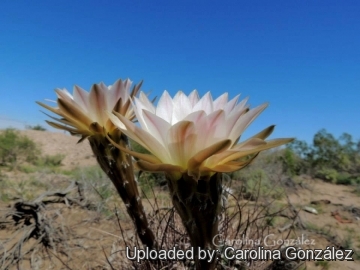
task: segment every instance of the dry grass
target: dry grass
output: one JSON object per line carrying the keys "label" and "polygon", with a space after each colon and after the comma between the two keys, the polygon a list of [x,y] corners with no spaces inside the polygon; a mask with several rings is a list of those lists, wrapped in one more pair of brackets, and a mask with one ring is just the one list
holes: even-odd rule
{"label": "dry grass", "polygon": [[[2,170],[0,178],[0,269],[193,269],[193,261],[143,261],[139,264],[128,260],[125,255],[125,247],[141,247],[131,223],[111,183],[98,167],[86,167],[78,159],[82,159],[90,165],[95,164],[88,146],[84,144],[91,154],[81,153],[72,141],[74,138],[58,133],[50,143],[62,145],[47,145],[46,132],[37,131],[36,138],[42,142],[43,155],[66,155],[64,163],[55,168],[35,167],[30,170]],[[360,205],[360,197],[353,192],[352,187],[339,186],[303,177],[286,180],[281,174],[278,167],[272,166],[267,173],[268,184],[264,185],[264,179],[256,178],[250,185],[244,181],[249,175],[234,177],[235,181],[224,181],[226,192],[223,199],[224,210],[221,216],[220,231],[224,246],[233,246],[237,248],[252,247],[256,243],[249,241],[258,239],[263,240],[266,235],[273,234],[272,240],[279,244],[268,248],[278,248],[283,242],[277,240],[293,239],[301,236],[315,240],[315,246],[303,246],[303,248],[324,248],[329,244],[360,249],[360,241],[358,225],[355,217]],[[179,217],[173,210],[167,190],[143,181],[142,186],[142,200],[158,242],[163,249],[170,249],[176,246],[183,249],[189,248],[189,241]],[[269,269],[276,266],[284,269],[284,262],[229,261],[222,258],[218,262],[217,269]],[[325,265],[306,262],[307,269],[356,269],[360,265],[356,262],[330,262]],[[302,207],[315,200],[330,200],[331,204],[316,206],[319,214],[315,215],[302,211]],[[336,210],[345,218],[353,220],[351,224],[340,224],[330,213]],[[260,168],[267,169],[260,159],[249,171]]]}

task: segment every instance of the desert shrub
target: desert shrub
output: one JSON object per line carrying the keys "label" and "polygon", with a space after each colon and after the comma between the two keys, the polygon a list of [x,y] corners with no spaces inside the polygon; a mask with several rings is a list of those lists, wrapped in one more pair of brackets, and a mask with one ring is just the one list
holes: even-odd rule
{"label": "desert shrub", "polygon": [[327,182],[333,183],[337,183],[336,182],[338,176],[338,172],[334,169],[330,168],[322,168],[318,170],[317,170],[315,174],[315,178],[316,177],[323,180]]}
{"label": "desert shrub", "polygon": [[284,166],[284,170],[289,174],[293,176],[294,175],[298,174],[297,170],[297,166],[294,153],[291,149],[287,148],[288,149],[285,149],[282,159]]}
{"label": "desert shrub", "polygon": [[[113,215],[114,203],[118,198],[116,190],[110,179],[108,177],[102,170],[99,166],[91,166],[87,167],[82,167],[67,171],[60,170],[60,173],[64,174],[73,181],[77,182],[77,185],[81,187],[81,191],[86,201],[89,205],[87,206],[88,210],[96,212],[96,216],[95,214],[94,217],[100,217],[97,215],[105,215],[107,218]],[[123,217],[122,211],[119,216]]]}
{"label": "desert shrub", "polygon": [[328,261],[316,261],[315,264],[315,266],[320,266],[322,270],[326,270],[330,269],[330,265]]}
{"label": "desert shrub", "polygon": [[151,189],[157,186],[164,186],[166,185],[166,181],[165,177],[163,173],[159,173],[141,172],[139,179],[138,177],[139,187],[140,189],[146,197],[151,197],[153,196],[152,191]]}
{"label": "desert shrub", "polygon": [[279,157],[282,162],[284,171],[288,176],[293,176],[308,172],[308,164],[290,148],[285,148],[282,152]]}
{"label": "desert shrub", "polygon": [[360,185],[360,176],[354,176],[353,180],[353,184],[356,185]]}
{"label": "desert shrub", "polygon": [[315,176],[316,177],[325,181],[328,182],[341,185],[351,185],[360,183],[360,177],[351,174],[347,172],[338,172],[337,170],[330,168],[323,168],[316,171]]}
{"label": "desert shrub", "polygon": [[312,168],[313,158],[313,150],[311,146],[310,146],[304,141],[299,140],[295,139],[294,141],[286,145],[285,153],[283,163],[284,161],[284,166],[292,166],[296,174],[308,173],[310,172]]}
{"label": "desert shrub", "polygon": [[55,167],[60,166],[62,161],[65,157],[64,155],[58,154],[56,155],[46,155],[37,159],[35,163],[37,166],[50,167]]}
{"label": "desert shrub", "polygon": [[18,168],[19,171],[26,173],[33,173],[39,170],[38,169],[36,166],[35,166],[31,164],[21,164]]}
{"label": "desert shrub", "polygon": [[10,201],[11,197],[9,193],[10,181],[9,181],[7,176],[0,173],[0,201],[6,202]]}
{"label": "desert shrub", "polygon": [[347,185],[355,185],[360,184],[360,176],[353,175],[345,172],[346,173],[339,173],[339,174],[336,180],[336,184]]}
{"label": "desert shrub", "polygon": [[245,185],[244,184],[246,195],[252,199],[256,199],[260,197],[264,198],[269,196],[274,199],[279,199],[282,197],[283,193],[282,189],[278,186],[274,185],[267,173],[262,169],[256,169],[250,170],[244,172],[242,176],[242,180],[244,181]]}
{"label": "desert shrub", "polygon": [[355,177],[353,177],[348,173],[339,173],[336,179],[336,184],[347,185],[352,185],[353,183],[353,178]]}
{"label": "desert shrub", "polygon": [[143,196],[150,197],[151,195],[151,189],[155,187],[156,186],[155,182],[155,178],[153,174],[148,172],[143,172],[138,179],[139,187],[139,191],[140,189],[143,195]]}
{"label": "desert shrub", "polygon": [[5,129],[0,135],[0,165],[5,166],[15,166],[21,162],[26,161],[31,163],[37,160],[37,158],[40,153],[40,151],[34,142],[27,137],[19,135],[14,129]]}
{"label": "desert shrub", "polygon": [[282,161],[279,158],[279,154],[280,156],[282,151],[276,150],[273,150],[262,153],[256,158],[252,164],[241,170],[229,174],[230,178],[236,180],[231,182],[237,196],[242,196],[246,199],[255,200],[258,198],[267,198],[280,199],[284,194],[284,190],[280,184],[281,180],[284,176]]}
{"label": "desert shrub", "polygon": [[360,184],[357,184],[355,187],[355,188],[352,192],[358,196],[360,197]]}
{"label": "desert shrub", "polygon": [[243,177],[244,177],[246,192],[250,192],[251,195],[255,197],[259,189],[260,196],[264,194],[269,188],[269,183],[268,178],[264,170],[260,169],[255,169],[254,171],[250,170],[248,173],[244,173]]}
{"label": "desert shrub", "polygon": [[[287,148],[293,151],[294,154],[301,159],[300,163],[302,168],[307,168],[307,170],[300,173],[309,173],[313,176],[318,177],[327,181],[335,181],[335,172],[330,170],[335,170],[339,173],[344,173],[345,175],[340,177],[339,181],[342,183],[350,183],[350,180],[345,176],[346,174],[357,175],[360,173],[360,141],[354,141],[352,136],[347,133],[343,133],[339,138],[335,138],[332,134],[323,129],[314,134],[312,145],[308,145],[306,142],[297,140],[287,145]],[[285,153],[284,158],[284,163],[290,173],[296,172],[296,168],[293,156],[289,153]]]}
{"label": "desert shrub", "polygon": [[97,179],[95,180],[102,181],[107,181],[107,177],[106,174],[102,171],[100,167],[96,166],[93,166],[89,167],[79,168],[72,171],[72,176],[77,180],[91,181]]}
{"label": "desert shrub", "polygon": [[61,166],[61,163],[65,156],[63,155],[58,154],[56,155],[47,155],[38,157],[30,162],[32,163],[25,163],[21,164],[16,168],[20,171],[26,173],[32,173],[40,171],[45,171],[48,173],[55,173],[68,174],[66,173],[72,174],[72,172],[65,171],[58,167]]}
{"label": "desert shrub", "polygon": [[28,125],[27,124],[26,129],[34,130],[43,131],[47,131],[45,130],[47,129],[42,126],[38,124],[34,126]]}

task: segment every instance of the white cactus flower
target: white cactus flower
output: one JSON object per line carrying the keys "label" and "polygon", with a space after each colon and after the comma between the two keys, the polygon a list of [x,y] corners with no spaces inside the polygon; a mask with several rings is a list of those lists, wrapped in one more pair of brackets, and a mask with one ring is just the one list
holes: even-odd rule
{"label": "white cactus flower", "polygon": [[130,93],[130,88],[132,83],[129,79],[123,80],[118,80],[112,85],[107,87],[104,83],[94,84],[89,93],[77,85],[73,87],[73,96],[65,89],[56,89],[57,99],[57,107],[52,107],[41,102],[36,102],[41,106],[62,117],[60,118],[50,117],[57,122],[45,121],[50,125],[55,128],[68,131],[74,135],[82,135],[82,140],[91,135],[98,134],[112,133],[116,128],[109,119],[106,111],[114,111],[131,121],[135,118],[135,114],[131,105],[131,98],[136,95],[140,88],[141,84],[135,85]]}
{"label": "white cactus flower", "polygon": [[229,101],[227,92],[214,100],[209,92],[200,99],[198,93],[195,89],[188,97],[181,90],[172,99],[166,90],[155,107],[145,94],[141,92],[139,98],[133,98],[134,111],[141,127],[136,125],[114,110],[114,114],[108,113],[109,118],[123,133],[147,149],[152,155],[133,152],[118,145],[116,146],[140,159],[137,164],[140,169],[153,172],[160,171],[170,172],[176,178],[180,178],[182,174],[186,173],[196,179],[205,175],[211,175],[217,172],[229,172],[239,170],[245,166],[261,151],[288,143],[293,139],[282,139],[264,140],[273,132],[274,126],[269,127],[245,141],[237,143],[241,135],[249,125],[268,105],[264,104],[252,109],[247,108],[246,99],[238,103],[239,95]]}

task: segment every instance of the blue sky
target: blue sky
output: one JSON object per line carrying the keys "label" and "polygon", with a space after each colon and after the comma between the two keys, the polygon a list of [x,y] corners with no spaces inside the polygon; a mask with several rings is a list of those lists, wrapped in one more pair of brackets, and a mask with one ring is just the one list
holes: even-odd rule
{"label": "blue sky", "polygon": [[271,124],[277,124],[273,137],[295,137],[309,142],[318,130],[325,128],[336,136],[346,131],[360,140],[360,49],[360,1],[317,1],[311,0],[276,1],[143,1],[14,1],[6,0],[0,2],[0,73],[1,79],[0,96],[0,129],[7,125],[18,126],[43,124],[46,118],[34,101],[55,98],[54,89],[64,87],[71,91],[74,83],[88,90],[92,84],[102,81],[109,85],[119,78],[129,78],[135,82],[144,79],[143,91],[152,90],[152,96],[158,96],[166,89],[173,95],[178,89],[188,93],[195,88],[202,94],[210,90],[214,98],[226,91],[232,97],[239,93],[250,98],[249,102],[253,107],[267,101],[271,104],[243,135],[247,137]]}

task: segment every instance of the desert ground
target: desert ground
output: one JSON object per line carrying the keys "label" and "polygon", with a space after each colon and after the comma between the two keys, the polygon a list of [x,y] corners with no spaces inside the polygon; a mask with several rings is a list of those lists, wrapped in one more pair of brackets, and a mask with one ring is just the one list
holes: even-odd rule
{"label": "desert ground", "polygon": [[[41,155],[62,156],[61,164],[52,167],[40,166],[34,167],[25,163],[12,169],[0,168],[0,256],[0,269],[113,269],[131,269],[131,264],[123,257],[124,249],[123,238],[134,242],[134,234],[131,222],[125,212],[124,208],[111,183],[99,169],[87,141],[77,144],[78,138],[61,133],[31,130],[24,130],[19,132],[34,141],[41,148]],[[279,229],[284,227],[280,219],[272,224],[271,232],[276,240],[287,234],[288,239],[301,238],[311,240],[302,245],[303,248],[325,248],[329,246],[346,249],[354,249],[353,261],[307,262],[298,269],[360,269],[360,195],[354,186],[337,185],[299,175],[286,190],[286,196],[272,202],[278,205],[282,205],[289,201],[298,213],[298,222],[292,231],[284,230],[281,234]],[[45,238],[41,235],[28,235],[35,223],[31,220],[14,220],[14,210],[17,202],[38,202],[45,201],[44,209],[39,210],[40,225],[45,227],[44,231],[52,237]],[[143,198],[146,205],[156,198],[162,207],[171,207],[166,188],[154,187],[155,194],[145,191]],[[316,210],[316,214],[304,210],[304,206]],[[249,202],[241,197],[238,203],[243,204]]]}

